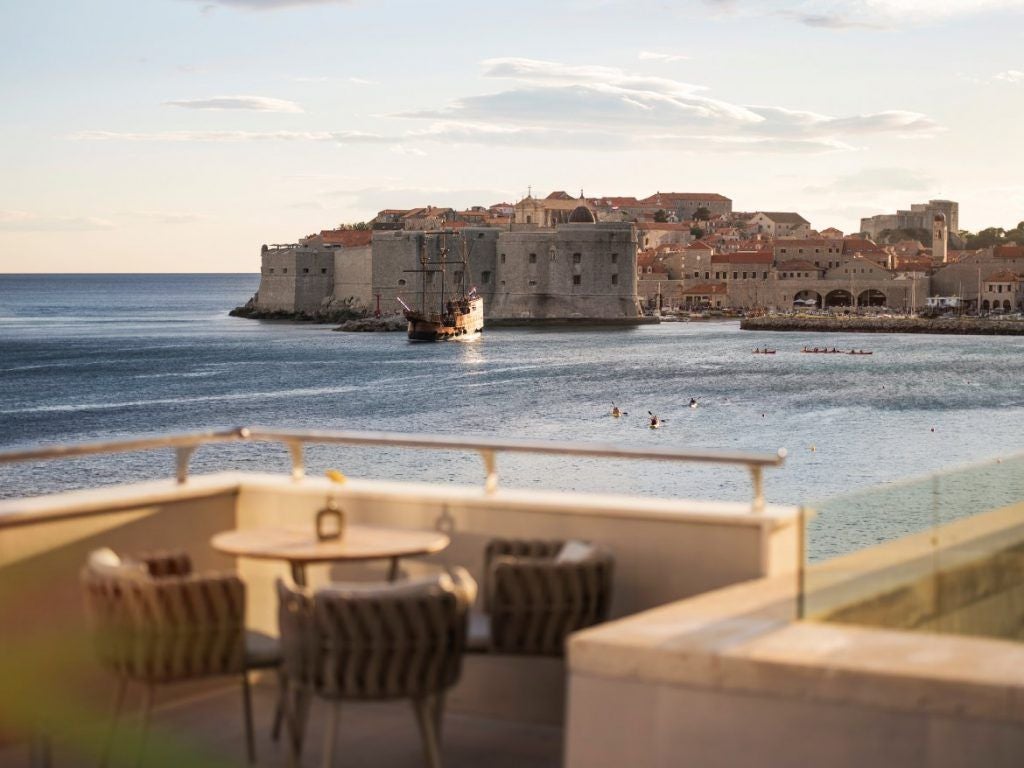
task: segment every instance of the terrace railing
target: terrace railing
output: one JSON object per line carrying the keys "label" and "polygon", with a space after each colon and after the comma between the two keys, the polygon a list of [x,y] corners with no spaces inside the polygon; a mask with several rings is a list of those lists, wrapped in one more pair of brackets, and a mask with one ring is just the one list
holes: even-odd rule
{"label": "terrace railing", "polygon": [[763,470],[783,465],[786,455],[785,448],[774,453],[636,448],[599,443],[542,441],[515,439],[490,439],[364,431],[297,431],[265,429],[257,427],[241,427],[233,429],[124,440],[53,446],[35,449],[0,452],[0,464],[66,459],[93,455],[127,453],[169,448],[174,450],[176,460],[175,475],[178,483],[187,483],[191,458],[204,445],[230,443],[276,443],[285,445],[290,453],[292,478],[299,481],[305,474],[304,453],[309,444],[325,444],[475,452],[482,458],[485,476],[484,486],[487,493],[494,493],[498,486],[497,455],[502,454],[528,454],[670,462],[691,462],[745,467],[750,475],[752,487],[751,512],[756,513],[764,510]]}

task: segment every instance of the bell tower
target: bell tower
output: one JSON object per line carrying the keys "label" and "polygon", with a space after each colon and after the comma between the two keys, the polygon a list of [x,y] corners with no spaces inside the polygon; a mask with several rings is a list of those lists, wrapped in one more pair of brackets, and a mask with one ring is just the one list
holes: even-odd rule
{"label": "bell tower", "polygon": [[946,219],[944,214],[939,213],[934,216],[932,227],[932,255],[933,263],[938,264],[943,264],[947,263],[948,257],[948,229]]}

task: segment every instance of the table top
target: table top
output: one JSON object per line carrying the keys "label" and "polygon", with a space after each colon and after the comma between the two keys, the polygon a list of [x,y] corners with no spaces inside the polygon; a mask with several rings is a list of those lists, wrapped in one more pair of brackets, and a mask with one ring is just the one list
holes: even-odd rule
{"label": "table top", "polygon": [[450,542],[449,537],[439,532],[353,525],[346,525],[341,539],[319,541],[311,524],[306,528],[262,528],[224,531],[215,535],[211,540],[212,547],[222,553],[253,558],[283,560],[295,563],[308,563],[338,561],[357,561],[403,557],[436,553],[446,548]]}

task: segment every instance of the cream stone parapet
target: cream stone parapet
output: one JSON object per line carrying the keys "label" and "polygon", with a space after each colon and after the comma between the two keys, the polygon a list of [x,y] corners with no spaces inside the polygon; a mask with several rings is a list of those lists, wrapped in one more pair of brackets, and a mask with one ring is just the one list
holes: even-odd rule
{"label": "cream stone parapet", "polygon": [[[210,547],[211,536],[224,530],[284,526],[313,527],[316,513],[332,499],[351,523],[411,529],[443,529],[452,542],[441,554],[401,561],[402,569],[411,575],[440,566],[460,564],[482,581],[486,543],[492,538],[583,539],[606,545],[615,557],[611,613],[617,617],[749,579],[786,573],[795,582],[801,549],[800,509],[769,505],[754,513],[750,503],[654,499],[622,496],[351,479],[341,484],[315,477],[229,472],[189,476],[185,482],[163,480],[0,502],[0,583],[23,585],[26,595],[38,588],[39,594],[26,601],[24,618],[4,617],[44,636],[53,623],[49,612],[35,610],[39,605],[55,606],[64,617],[63,638],[77,644],[86,638],[78,574],[90,550],[106,546],[127,554],[163,549],[184,549],[201,569],[235,569],[246,583],[247,621],[252,628],[277,634],[277,609],[273,580],[290,577],[287,564],[221,555]],[[450,697],[451,709],[516,720],[556,723],[562,721],[565,672],[562,660],[482,655],[467,659],[462,682]],[[351,566],[323,565],[308,568],[310,587],[338,580],[384,578],[387,562]],[[503,681],[503,696],[493,696],[494,681]]]}
{"label": "cream stone parapet", "polygon": [[566,742],[568,767],[630,765],[722,765],[794,766],[1018,765],[1024,750],[1024,646],[977,638],[913,634],[899,631],[797,621],[793,610],[795,583],[777,576],[731,587],[651,610],[574,635],[569,644],[570,687]]}

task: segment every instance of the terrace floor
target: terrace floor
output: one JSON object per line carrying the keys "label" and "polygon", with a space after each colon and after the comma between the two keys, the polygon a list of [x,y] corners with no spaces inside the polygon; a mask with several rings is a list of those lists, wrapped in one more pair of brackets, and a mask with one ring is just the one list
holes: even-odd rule
{"label": "terrace floor", "polygon": [[[234,685],[160,705],[157,698],[143,766],[181,766],[183,757],[192,768],[246,764],[240,688]],[[562,764],[563,732],[561,727],[516,723],[456,713],[446,713],[443,728],[442,761],[445,768],[557,767]],[[335,765],[347,767],[415,768],[426,765],[411,703],[402,701],[378,703],[343,703],[335,749]],[[269,736],[277,693],[273,685],[262,684],[252,687],[258,766],[288,766],[288,751],[284,742],[274,743]],[[116,742],[111,766],[136,764],[132,725],[138,724],[139,689],[131,689],[121,719],[123,739]],[[325,721],[331,704],[318,700],[313,705],[301,765],[322,766]],[[23,745],[0,747],[0,767],[29,766],[28,749]],[[57,741],[53,749],[52,766],[96,766],[97,760],[69,754]]]}

